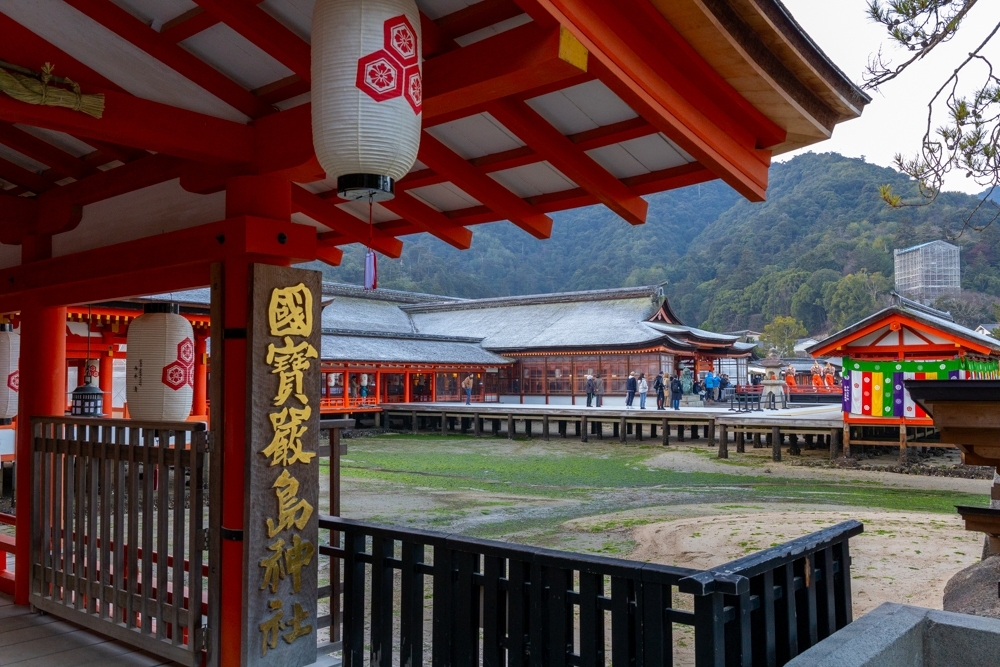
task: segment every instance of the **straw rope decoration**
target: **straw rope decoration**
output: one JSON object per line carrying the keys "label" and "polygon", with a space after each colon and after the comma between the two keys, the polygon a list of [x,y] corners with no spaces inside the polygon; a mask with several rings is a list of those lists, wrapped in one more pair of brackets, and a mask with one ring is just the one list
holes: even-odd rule
{"label": "straw rope decoration", "polygon": [[[46,63],[41,72],[38,73],[0,61],[0,90],[13,99],[30,104],[67,108],[85,113],[95,118],[102,118],[105,102],[104,94],[82,94],[78,83],[63,77],[57,77],[52,74],[54,68],[50,63]],[[60,84],[70,88],[58,87],[51,84]]]}

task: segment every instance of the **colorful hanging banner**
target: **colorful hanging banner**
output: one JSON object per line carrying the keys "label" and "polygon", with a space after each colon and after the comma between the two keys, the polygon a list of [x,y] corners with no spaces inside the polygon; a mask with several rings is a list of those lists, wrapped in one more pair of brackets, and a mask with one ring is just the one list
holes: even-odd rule
{"label": "colorful hanging banner", "polygon": [[883,418],[928,418],[923,409],[912,400],[904,386],[904,380],[1000,379],[1000,363],[996,360],[980,360],[962,359],[923,361],[859,361],[844,357],[843,362],[843,411],[848,413]]}

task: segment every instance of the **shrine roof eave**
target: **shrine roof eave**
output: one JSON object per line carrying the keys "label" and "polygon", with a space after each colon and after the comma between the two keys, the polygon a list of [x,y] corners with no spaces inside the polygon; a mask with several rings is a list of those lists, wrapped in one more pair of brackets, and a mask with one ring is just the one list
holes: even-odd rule
{"label": "shrine roof eave", "polygon": [[[927,310],[894,305],[875,313],[807,348],[806,352],[812,356],[845,355],[851,353],[847,347],[851,341],[860,339],[873,329],[879,322],[888,321],[894,318],[905,318],[937,331],[954,342],[954,352],[966,351],[993,356],[1000,356],[1000,340],[976,332],[946,319],[930,314]],[[892,350],[887,349],[885,354],[892,354]],[[919,351],[919,346],[914,346],[914,351]]]}

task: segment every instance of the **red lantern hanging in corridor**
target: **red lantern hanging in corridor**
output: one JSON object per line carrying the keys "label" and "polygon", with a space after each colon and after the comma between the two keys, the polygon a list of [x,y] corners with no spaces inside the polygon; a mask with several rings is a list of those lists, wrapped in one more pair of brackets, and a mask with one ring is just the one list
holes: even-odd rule
{"label": "red lantern hanging in corridor", "polygon": [[351,200],[383,201],[393,198],[394,183],[412,169],[419,148],[422,102],[422,76],[420,22],[419,13],[413,0],[317,0],[314,8],[312,30],[312,121],[314,145],[317,157],[329,178],[336,178],[339,197]]}
{"label": "red lantern hanging in corridor", "polygon": [[147,421],[184,421],[190,415],[193,396],[194,354],[194,336],[191,324],[181,316],[177,304],[158,303],[145,305],[144,314],[131,322],[128,329],[126,358],[127,370],[127,398],[129,415],[133,419]]}
{"label": "red lantern hanging in corridor", "polygon": [[17,415],[18,405],[19,375],[20,335],[12,331],[11,324],[0,324],[0,419],[9,420]]}

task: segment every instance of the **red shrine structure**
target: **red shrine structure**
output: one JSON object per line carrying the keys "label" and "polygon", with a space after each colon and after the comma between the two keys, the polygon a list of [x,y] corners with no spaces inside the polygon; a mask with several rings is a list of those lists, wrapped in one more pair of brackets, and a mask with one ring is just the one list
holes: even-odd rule
{"label": "red shrine structure", "polygon": [[[307,627],[300,584],[315,591],[315,572],[295,584],[296,603],[262,597],[279,584],[273,558],[259,587],[269,544],[251,536],[303,522],[286,534],[289,563],[303,565],[315,535],[315,514],[266,528],[255,520],[276,503],[260,440],[269,412],[253,409],[253,390],[278,381],[263,364],[267,345],[305,351],[319,340],[308,313],[316,283],[280,267],[316,260],[338,264],[345,244],[360,243],[387,257],[400,257],[406,235],[426,232],[459,249],[469,248],[475,225],[506,219],[537,239],[551,235],[553,210],[604,204],[630,225],[645,223],[647,194],[719,178],[753,202],[765,199],[772,156],[828,139],[838,123],[858,117],[869,100],[813,43],[778,0],[615,0],[417,0],[410,19],[385,24],[386,45],[402,55],[351,60],[348,76],[375,103],[408,105],[420,125],[417,161],[396,183],[393,199],[343,202],[353,183],[327,177],[313,142],[331,128],[311,122],[328,74],[310,55],[329,46],[314,34],[309,0],[0,1],[0,313],[16,313],[20,327],[16,545],[12,590],[16,605],[37,604],[97,631],[188,664],[262,664],[301,647]],[[197,426],[108,420],[102,425],[65,416],[66,361],[87,353],[65,330],[84,314],[76,305],[204,287],[211,288],[212,385],[210,438]],[[189,544],[208,537],[208,550],[177,551],[183,531],[154,543],[116,519],[124,534],[85,531],[110,485],[87,482],[93,460],[122,472],[128,456],[131,485],[139,469],[188,470],[191,493],[201,493],[204,461],[213,460],[207,494],[210,528],[204,536],[193,513]],[[293,491],[315,493],[315,480],[303,475],[275,479],[280,504],[296,500]],[[127,494],[132,502],[182,490],[147,476]],[[300,449],[273,461],[318,469],[318,458]],[[185,571],[201,572],[203,553],[208,586],[202,608],[200,578],[184,586]],[[391,182],[360,179],[353,186],[392,190]],[[396,86],[401,71],[406,74],[406,94],[375,94]],[[312,388],[291,398],[304,411]],[[313,374],[318,368],[301,355],[294,362]],[[111,318],[108,346],[121,335]],[[271,413],[276,436],[284,414]],[[345,12],[365,2],[337,4]],[[283,384],[274,399],[289,397]]]}

